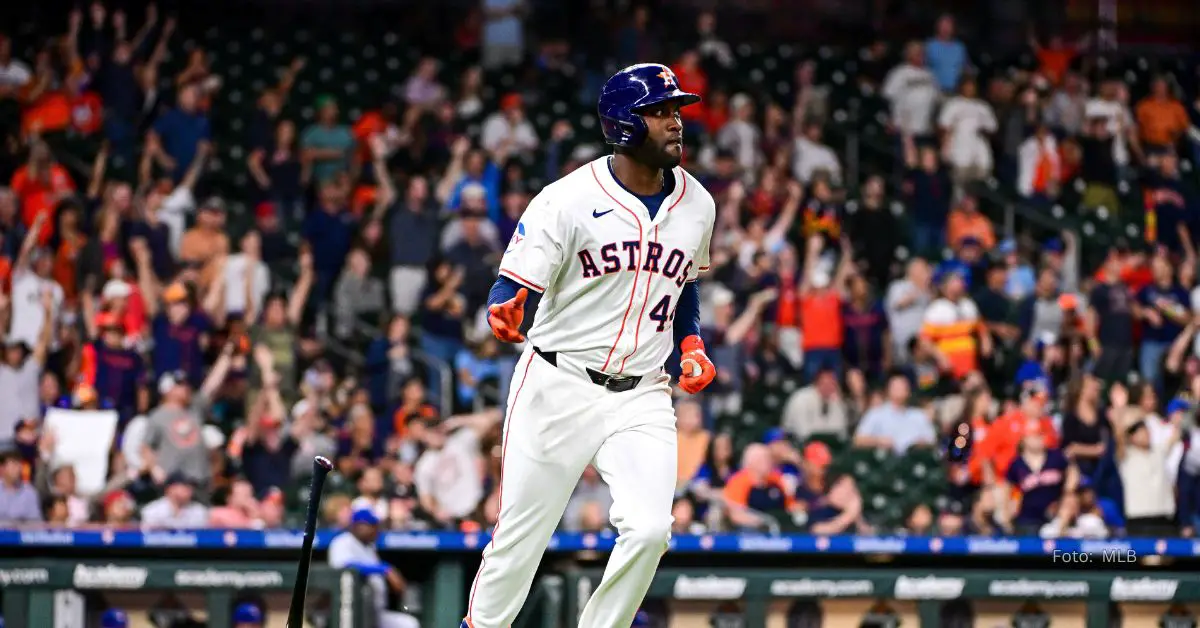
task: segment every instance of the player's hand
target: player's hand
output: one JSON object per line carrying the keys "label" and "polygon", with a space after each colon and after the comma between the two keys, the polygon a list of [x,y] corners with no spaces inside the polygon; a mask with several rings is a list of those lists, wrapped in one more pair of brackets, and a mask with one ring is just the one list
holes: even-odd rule
{"label": "player's hand", "polygon": [[716,367],[707,356],[702,340],[697,336],[693,335],[685,338],[681,345],[682,354],[680,363],[682,373],[679,380],[680,387],[690,394],[696,394],[709,385],[716,376]]}
{"label": "player's hand", "polygon": [[524,305],[528,295],[528,288],[520,288],[514,297],[506,302],[489,306],[488,313],[488,322],[495,337],[502,342],[516,343],[523,342],[526,337],[519,331],[524,318]]}

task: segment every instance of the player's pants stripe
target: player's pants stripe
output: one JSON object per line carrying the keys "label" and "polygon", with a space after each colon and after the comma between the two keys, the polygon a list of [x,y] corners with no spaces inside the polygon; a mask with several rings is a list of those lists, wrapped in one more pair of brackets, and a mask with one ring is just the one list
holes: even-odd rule
{"label": "player's pants stripe", "polygon": [[618,333],[607,355],[602,371],[606,370],[611,362],[613,354],[626,327],[627,319],[632,307],[637,287],[637,281],[640,274],[642,262],[642,252],[645,242],[644,230],[638,214],[624,205],[613,196],[603,185],[596,173],[594,161],[590,167],[594,179],[600,188],[615,204],[623,209],[633,217],[638,226],[639,232],[639,253],[629,299]]}
{"label": "player's pants stripe", "polygon": [[515,273],[505,269],[500,269],[499,274],[503,275],[527,287],[535,290],[539,292],[544,292],[546,288],[526,279]]}
{"label": "player's pants stripe", "polygon": [[[627,359],[637,352],[640,342],[640,325],[645,316],[645,312],[649,299],[650,286],[655,276],[654,272],[648,274],[643,300],[643,305],[635,326],[635,341],[633,350],[622,358],[621,364],[618,373],[623,373]],[[658,227],[654,226],[654,241],[658,242]]]}
{"label": "player's pants stripe", "polygon": [[[502,513],[504,463],[506,454],[510,426],[515,419],[515,409],[521,392],[528,375],[529,369],[536,355],[533,351],[529,351],[529,357],[520,383],[515,392],[506,417],[501,455],[500,476],[500,485],[498,497],[498,513]],[[477,572],[471,591],[466,620],[469,626],[473,626],[472,616],[473,612],[473,604],[481,574],[486,564],[486,555],[485,555]],[[502,521],[498,515],[497,522],[490,539],[489,546],[494,544],[499,532]]]}

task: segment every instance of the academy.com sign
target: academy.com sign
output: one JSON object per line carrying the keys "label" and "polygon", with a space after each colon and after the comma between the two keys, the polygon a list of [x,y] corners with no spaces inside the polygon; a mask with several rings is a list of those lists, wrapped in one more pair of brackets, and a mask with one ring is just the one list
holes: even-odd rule
{"label": "academy.com sign", "polygon": [[285,581],[281,572],[272,570],[252,571],[237,571],[210,569],[202,570],[179,570],[175,572],[174,577],[175,584],[182,587],[213,588],[279,588],[283,586]]}
{"label": "academy.com sign", "polygon": [[747,582],[745,578],[709,576],[695,578],[679,575],[674,584],[673,594],[676,599],[724,600],[741,598],[747,586]]}
{"label": "academy.com sign", "polygon": [[73,586],[78,589],[133,589],[142,588],[145,584],[149,574],[148,569],[139,567],[126,567],[114,565],[93,566],[80,564],[75,567],[73,574]]}
{"label": "academy.com sign", "polygon": [[1112,582],[1110,590],[1110,598],[1114,601],[1167,601],[1174,598],[1179,584],[1179,580],[1143,577],[1139,578],[1129,578],[1117,577]]}
{"label": "academy.com sign", "polygon": [[770,583],[770,594],[775,597],[802,597],[821,598],[844,597],[871,597],[874,593],[874,583],[869,580],[848,580],[803,578],[795,580],[776,580]]}
{"label": "academy.com sign", "polygon": [[42,568],[27,568],[25,569],[0,569],[0,588],[6,588],[10,586],[27,586],[45,584],[49,582],[50,578],[49,570]]}
{"label": "academy.com sign", "polygon": [[1089,583],[1085,581],[1068,581],[1018,579],[1014,580],[992,580],[988,586],[988,595],[995,597],[1050,598],[1076,598],[1087,597],[1090,591]]}
{"label": "academy.com sign", "polygon": [[920,577],[898,576],[894,586],[894,595],[896,599],[936,599],[947,600],[961,597],[967,581],[963,578],[941,577],[934,576]]}

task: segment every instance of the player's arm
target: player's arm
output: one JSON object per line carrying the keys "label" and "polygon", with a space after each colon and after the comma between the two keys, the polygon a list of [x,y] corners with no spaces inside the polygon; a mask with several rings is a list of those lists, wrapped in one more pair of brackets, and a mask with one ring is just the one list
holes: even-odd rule
{"label": "player's arm", "polygon": [[705,347],[700,335],[698,274],[709,269],[711,228],[710,223],[709,231],[702,240],[702,244],[677,303],[674,315],[673,328],[674,339],[681,351],[681,375],[679,381],[680,387],[690,394],[696,394],[709,385],[716,376],[716,369],[705,353]]}
{"label": "player's arm", "polygon": [[488,304],[488,321],[495,337],[504,342],[524,342],[524,335],[532,325],[533,319],[542,293],[530,289],[503,275],[498,276],[489,293]]}
{"label": "player's arm", "polygon": [[569,246],[569,229],[564,218],[556,208],[551,206],[550,199],[539,195],[530,204],[517,227],[501,261],[498,277],[489,294],[488,305],[488,322],[496,338],[505,342],[521,342],[525,340],[524,332],[530,328],[540,297],[565,260],[564,247]]}

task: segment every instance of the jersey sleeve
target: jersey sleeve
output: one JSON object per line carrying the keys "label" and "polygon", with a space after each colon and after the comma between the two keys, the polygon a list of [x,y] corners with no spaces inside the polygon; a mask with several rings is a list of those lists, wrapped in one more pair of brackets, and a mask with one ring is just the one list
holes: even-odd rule
{"label": "jersey sleeve", "polygon": [[549,199],[539,199],[534,201],[523,215],[502,258],[499,274],[538,292],[544,292],[555,272],[564,260],[564,247],[569,235],[557,207],[552,206]]}
{"label": "jersey sleeve", "polygon": [[698,277],[700,273],[706,272],[710,269],[711,261],[710,257],[711,241],[715,219],[715,205],[710,196],[708,199],[708,218],[703,237],[698,248],[690,271],[688,272],[687,281],[695,281]]}

